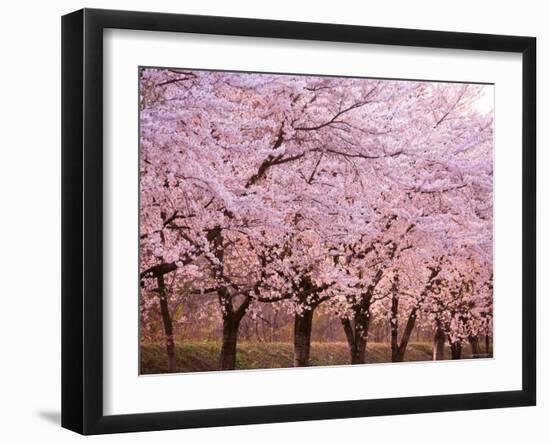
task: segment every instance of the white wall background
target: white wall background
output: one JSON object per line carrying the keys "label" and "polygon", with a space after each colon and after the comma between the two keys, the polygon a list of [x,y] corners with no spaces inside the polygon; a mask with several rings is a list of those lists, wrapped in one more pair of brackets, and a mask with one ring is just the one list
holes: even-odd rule
{"label": "white wall background", "polygon": [[0,203],[0,276],[0,438],[7,442],[32,441],[73,442],[84,438],[59,427],[60,401],[60,16],[83,6],[308,21],[536,36],[538,40],[539,256],[539,365],[538,407],[358,419],[120,435],[95,437],[94,441],[166,442],[170,441],[231,442],[235,441],[290,442],[302,438],[318,442],[353,439],[359,441],[456,442],[490,440],[501,442],[514,441],[546,441],[550,435],[550,384],[546,378],[550,370],[549,354],[550,327],[544,323],[544,314],[550,306],[544,295],[550,288],[550,279],[543,272],[550,264],[550,236],[540,228],[550,221],[548,198],[544,207],[543,199],[550,194],[549,181],[542,173],[550,174],[550,156],[542,154],[545,121],[550,121],[550,89],[544,87],[543,78],[550,75],[550,36],[544,2],[534,0],[486,2],[463,0],[456,2],[406,0],[363,2],[350,0],[320,1],[277,0],[269,2],[237,0],[206,0],[176,3],[165,0],[122,0],[91,1],[5,2],[2,7],[0,89]]}

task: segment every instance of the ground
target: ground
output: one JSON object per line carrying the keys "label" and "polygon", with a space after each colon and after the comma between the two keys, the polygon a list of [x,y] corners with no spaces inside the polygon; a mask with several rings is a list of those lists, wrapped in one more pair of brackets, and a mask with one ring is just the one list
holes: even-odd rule
{"label": "ground", "polygon": [[[273,343],[243,342],[238,344],[237,359],[236,365],[238,369],[252,369],[292,367],[293,359],[293,345],[289,343]],[[176,343],[176,354],[177,372],[196,372],[217,370],[220,347],[220,343],[205,341],[187,341]],[[343,342],[325,343],[313,342],[311,351],[310,366],[346,365],[350,363],[347,344]],[[155,374],[167,372],[166,352],[164,346],[160,343],[141,344],[141,374]],[[388,343],[369,343],[367,349],[367,363],[386,363],[391,361],[391,351]],[[432,359],[432,343],[410,343],[407,349],[405,361],[424,361]],[[469,349],[464,349],[464,358],[469,358]]]}

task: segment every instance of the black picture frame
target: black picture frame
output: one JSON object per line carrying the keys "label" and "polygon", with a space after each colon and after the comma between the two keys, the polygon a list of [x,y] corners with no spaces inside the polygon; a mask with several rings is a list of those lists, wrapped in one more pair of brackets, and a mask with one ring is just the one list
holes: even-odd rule
{"label": "black picture frame", "polygon": [[[83,9],[64,16],[62,20],[62,426],[83,434],[95,434],[310,420],[524,406],[536,404],[536,68],[536,38],[525,37],[401,29],[220,17]],[[103,30],[108,28],[325,41],[522,53],[523,78],[522,141],[523,174],[522,205],[522,390],[510,391],[313,403],[133,414],[127,415],[103,415],[103,300],[102,295],[103,273],[103,110]]]}

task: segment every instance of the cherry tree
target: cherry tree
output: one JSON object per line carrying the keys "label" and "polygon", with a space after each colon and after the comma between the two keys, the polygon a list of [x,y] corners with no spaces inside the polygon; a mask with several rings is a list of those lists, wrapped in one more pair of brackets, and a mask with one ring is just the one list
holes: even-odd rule
{"label": "cherry tree", "polygon": [[[220,369],[235,369],[239,325],[246,314],[257,315],[265,304],[277,303],[294,316],[295,366],[308,365],[314,310],[323,303],[340,318],[349,344],[351,363],[364,363],[370,319],[391,299],[390,317],[397,335],[399,305],[409,313],[400,344],[393,340],[396,361],[402,359],[417,316],[438,284],[443,256],[452,263],[455,257],[447,254],[450,244],[486,242],[491,230],[492,162],[492,117],[478,112],[474,104],[483,92],[483,87],[460,84],[178,70],[149,68],[140,70],[140,255],[143,319],[148,311],[161,309],[170,367],[174,366],[173,316],[187,294],[216,294],[223,326]],[[485,263],[490,263],[492,251],[485,246]],[[489,299],[491,290],[485,284],[484,297]],[[490,328],[484,308],[485,329]]]}

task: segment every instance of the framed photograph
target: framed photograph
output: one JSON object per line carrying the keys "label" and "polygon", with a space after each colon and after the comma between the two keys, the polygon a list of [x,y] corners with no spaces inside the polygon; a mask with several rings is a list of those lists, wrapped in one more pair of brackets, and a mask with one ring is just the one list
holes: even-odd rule
{"label": "framed photograph", "polygon": [[92,434],[522,406],[536,404],[535,271],[536,252],[535,77],[536,43],[535,38],[251,19],[83,9],[62,18],[62,426],[83,434]]}

